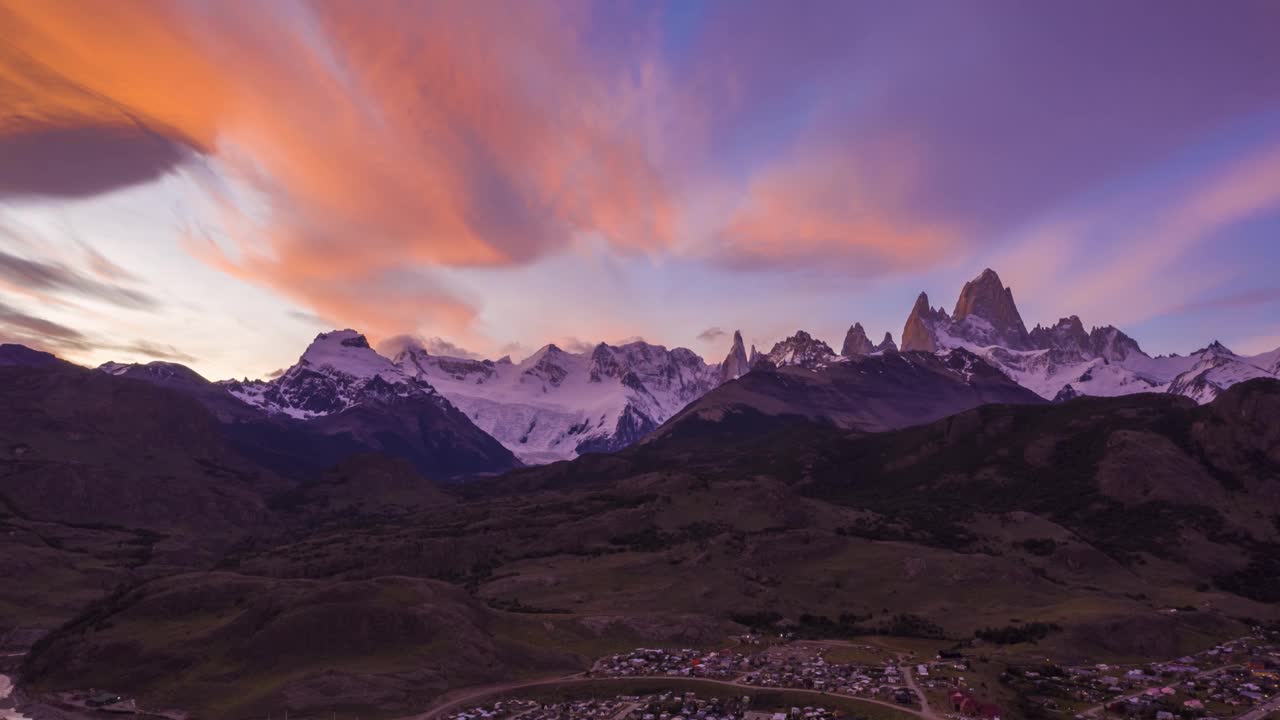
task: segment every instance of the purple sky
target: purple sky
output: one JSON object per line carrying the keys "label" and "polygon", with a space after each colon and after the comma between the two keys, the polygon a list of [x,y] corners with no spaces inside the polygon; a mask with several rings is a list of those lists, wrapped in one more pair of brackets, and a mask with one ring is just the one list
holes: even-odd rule
{"label": "purple sky", "polygon": [[379,3],[369,9],[342,2],[220,3],[123,1],[111,4],[0,2],[0,272],[0,339],[25,341],[82,361],[175,357],[212,376],[259,375],[291,362],[312,335],[330,326],[356,326],[377,339],[408,332],[486,355],[639,336],[720,359],[733,328],[763,346],[803,327],[836,345],[852,321],[896,336],[918,291],[949,307],[963,281],[990,265],[1011,285],[1029,325],[1076,313],[1089,325],[1117,323],[1153,352],[1190,351],[1214,338],[1256,352],[1280,341],[1280,42],[1280,4],[1268,1],[901,2]]}

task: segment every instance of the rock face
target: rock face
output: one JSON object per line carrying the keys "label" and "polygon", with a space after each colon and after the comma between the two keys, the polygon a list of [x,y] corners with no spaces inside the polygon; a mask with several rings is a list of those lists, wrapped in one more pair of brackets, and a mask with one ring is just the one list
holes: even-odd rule
{"label": "rock face", "polygon": [[842,346],[841,355],[850,358],[871,354],[875,349],[860,323],[855,323],[847,332]]}
{"label": "rock face", "polygon": [[726,382],[745,375],[750,369],[750,364],[740,331],[735,331],[733,338],[733,344],[729,353],[720,366],[720,383]]}
{"label": "rock face", "polygon": [[1147,357],[1139,346],[1137,342],[1113,326],[1108,325],[1103,327],[1096,327],[1091,330],[1089,337],[1089,349],[1096,356],[1104,358],[1109,362],[1123,361],[1133,356]]}
{"label": "rock face", "polygon": [[901,350],[908,351],[937,352],[939,348],[936,337],[936,327],[950,321],[942,307],[935,310],[930,307],[927,293],[921,292],[916,301],[903,328]]}
{"label": "rock face", "polygon": [[1091,343],[1090,335],[1084,329],[1082,322],[1078,316],[1074,315],[1061,319],[1054,326],[1047,328],[1037,325],[1029,334],[1029,339],[1032,346],[1039,349],[1054,349],[1077,354],[1083,357],[1090,353]]}
{"label": "rock face", "polygon": [[1026,328],[1014,302],[1012,290],[1004,285],[997,274],[992,269],[985,269],[978,277],[966,283],[960,294],[952,314],[952,321],[956,334],[980,345],[997,345],[1011,349],[1024,350],[1031,347]]}
{"label": "rock face", "polygon": [[834,361],[837,357],[833,350],[824,342],[814,338],[806,331],[797,331],[795,334],[776,344],[769,353],[762,356],[761,362],[767,361],[773,367],[794,366],[812,370]]}

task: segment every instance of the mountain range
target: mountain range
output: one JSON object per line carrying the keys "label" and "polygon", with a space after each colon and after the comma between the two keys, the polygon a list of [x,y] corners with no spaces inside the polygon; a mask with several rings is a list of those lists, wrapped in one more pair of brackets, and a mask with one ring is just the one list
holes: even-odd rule
{"label": "mountain range", "polygon": [[[850,408],[857,406],[865,428],[885,429],[923,422],[985,402],[984,390],[973,387],[973,377],[993,378],[987,367],[1046,401],[1150,392],[1183,395],[1204,404],[1238,381],[1280,375],[1280,350],[1241,357],[1216,341],[1187,355],[1149,356],[1134,339],[1112,326],[1086,328],[1076,315],[1028,331],[1010,290],[990,268],[965,284],[952,310],[931,307],[927,294],[921,292],[903,327],[900,348],[889,332],[874,345],[860,322],[852,324],[838,350],[801,329],[764,352],[746,347],[739,331],[722,362],[712,365],[690,350],[636,342],[619,345],[599,344],[589,351],[572,353],[550,343],[519,362],[443,356],[410,345],[389,358],[377,353],[357,330],[342,330],[319,334],[294,365],[272,379],[209,382],[188,368],[174,363],[104,364],[100,371],[175,388],[197,398],[250,444],[254,436],[277,438],[259,443],[263,452],[278,452],[279,436],[340,438],[329,447],[394,452],[436,478],[496,472],[516,466],[571,459],[585,453],[617,451],[641,440],[682,411],[705,413],[710,408],[739,407],[747,397],[770,413],[786,412],[848,425]],[[955,367],[957,363],[978,371],[950,377],[968,388],[959,394],[924,394],[924,404],[904,399],[907,386],[890,383],[872,391],[865,382],[849,383],[858,374],[904,368]],[[19,346],[6,346],[0,364],[44,364],[61,360]],[[1014,394],[1002,387],[1002,401],[1034,401],[1030,393]],[[848,395],[881,397],[874,414],[867,402],[850,402]],[[320,454],[332,461],[341,453]]]}
{"label": "mountain range", "polygon": [[1067,316],[1048,328],[1038,325],[1028,333],[1013,298],[1013,293],[990,268],[965,285],[950,316],[944,308],[931,308],[927,294],[921,292],[904,326],[901,349],[934,352],[963,347],[980,356],[1019,383],[1047,399],[1067,399],[1081,395],[1114,396],[1145,392],[1165,392],[1189,397],[1201,403],[1209,402],[1225,389],[1248,378],[1280,376],[1280,349],[1253,356],[1240,356],[1216,341],[1187,355],[1149,356],[1133,338],[1113,326],[1095,327],[1086,332],[1079,316]]}

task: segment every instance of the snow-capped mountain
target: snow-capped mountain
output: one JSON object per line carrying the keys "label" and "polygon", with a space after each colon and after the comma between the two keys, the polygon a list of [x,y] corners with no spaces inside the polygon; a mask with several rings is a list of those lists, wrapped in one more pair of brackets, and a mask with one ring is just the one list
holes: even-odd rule
{"label": "snow-capped mountain", "polygon": [[1216,341],[1209,346],[1190,356],[1198,359],[1191,367],[1177,375],[1168,385],[1168,392],[1188,396],[1203,404],[1212,400],[1223,390],[1237,383],[1259,377],[1280,377],[1280,367],[1273,362],[1279,354],[1280,350],[1251,357],[1238,356],[1220,343]]}
{"label": "snow-capped mountain", "polygon": [[1177,355],[1152,357],[1143,351],[1135,340],[1113,326],[1096,327],[1087,332],[1078,316],[1069,316],[1048,327],[1038,325],[1028,333],[1014,302],[1013,294],[989,268],[965,285],[950,316],[944,308],[931,308],[927,294],[921,292],[904,326],[902,349],[940,352],[959,347],[977,354],[1019,383],[1047,399],[1063,400],[1082,395],[1112,396],[1142,392],[1168,392],[1188,396],[1204,404],[1228,386],[1255,377],[1280,377],[1280,350],[1253,357],[1240,357],[1216,342],[1188,356]]}
{"label": "snow-capped mountain", "polygon": [[726,376],[730,379],[745,372],[746,357],[740,335],[735,333],[734,347],[722,365],[709,365],[687,348],[671,349],[638,341],[615,347],[602,343],[588,353],[569,353],[554,345],[545,346],[518,364],[505,357],[498,361],[466,359],[431,355],[421,348],[409,348],[397,354],[393,361],[407,376],[430,383],[473,421],[527,463],[540,463],[572,458],[584,452],[609,452],[632,444],[691,402],[718,385]]}
{"label": "snow-capped mountain", "polygon": [[506,470],[519,464],[514,455],[475,425],[425,380],[410,376],[389,359],[372,350],[364,336],[353,330],[340,330],[318,335],[294,365],[270,381],[254,380],[210,382],[182,364],[159,362],[140,364],[107,363],[99,367],[100,372],[174,389],[201,402],[223,424],[229,438],[246,454],[257,455],[287,471],[312,463],[322,468],[356,454],[378,452],[403,457],[429,477],[442,478]]}
{"label": "snow-capped mountain", "polygon": [[795,334],[775,344],[769,352],[760,356],[758,362],[767,362],[776,367],[794,366],[812,370],[836,361],[838,357],[829,345],[804,331],[797,331]]}
{"label": "snow-capped mountain", "polygon": [[353,330],[348,329],[319,334],[296,363],[276,379],[268,381],[227,381],[222,383],[231,394],[247,404],[271,413],[282,414],[299,419],[308,419],[335,414],[367,401],[414,397],[429,399],[439,405],[448,404],[430,384],[408,375],[397,365],[373,350],[364,336]]}

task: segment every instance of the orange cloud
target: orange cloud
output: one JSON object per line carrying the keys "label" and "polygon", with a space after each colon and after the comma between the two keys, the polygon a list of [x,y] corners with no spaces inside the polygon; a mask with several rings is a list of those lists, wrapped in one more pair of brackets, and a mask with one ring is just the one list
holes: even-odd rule
{"label": "orange cloud", "polygon": [[[0,140],[82,129],[140,132],[215,159],[221,173],[253,191],[254,209],[208,183],[222,208],[228,243],[201,246],[203,257],[236,276],[273,288],[336,321],[402,332],[439,318],[464,325],[475,312],[436,283],[399,281],[391,291],[379,286],[389,275],[444,266],[494,266],[525,263],[566,246],[577,232],[595,232],[621,252],[650,251],[670,246],[680,213],[637,125],[636,82],[588,59],[583,37],[588,11],[576,5],[486,1],[459,3],[169,3],[134,0],[106,3],[0,1],[0,31],[9,44],[0,57]],[[180,163],[168,155],[119,180],[133,182]]]}

